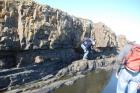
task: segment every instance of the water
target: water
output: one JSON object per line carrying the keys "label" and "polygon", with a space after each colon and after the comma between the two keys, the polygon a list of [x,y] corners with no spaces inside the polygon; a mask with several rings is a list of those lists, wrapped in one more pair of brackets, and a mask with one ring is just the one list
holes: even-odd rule
{"label": "water", "polygon": [[117,78],[115,76],[115,72],[113,72],[111,76],[111,77],[103,90],[103,92],[101,93],[116,93],[117,82]]}
{"label": "water", "polygon": [[108,72],[101,70],[103,71],[98,71],[90,73],[84,78],[78,80],[71,86],[64,86],[60,88],[55,90],[53,93],[114,93],[116,92],[116,88],[117,80],[113,72],[113,75],[112,72]]}

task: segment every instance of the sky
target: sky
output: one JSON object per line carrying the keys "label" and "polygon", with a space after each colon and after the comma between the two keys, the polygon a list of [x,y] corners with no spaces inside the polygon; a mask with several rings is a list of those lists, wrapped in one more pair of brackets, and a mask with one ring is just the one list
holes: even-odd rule
{"label": "sky", "polygon": [[61,10],[66,12],[71,15],[78,17],[89,19],[93,21],[94,23],[101,22],[105,23],[105,24],[113,30],[116,34],[117,35],[125,35],[128,40],[137,41],[135,42],[140,43],[140,6],[140,0],[34,0],[41,4],[45,4],[49,5],[54,8],[61,9]]}

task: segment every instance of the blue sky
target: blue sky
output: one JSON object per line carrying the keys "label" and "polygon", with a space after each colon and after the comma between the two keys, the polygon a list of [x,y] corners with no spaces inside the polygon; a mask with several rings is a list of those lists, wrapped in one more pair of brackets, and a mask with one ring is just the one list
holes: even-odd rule
{"label": "blue sky", "polygon": [[140,32],[140,0],[35,0],[38,2],[42,4],[46,4],[51,6],[51,7],[60,9],[66,12],[68,12],[68,14],[73,15],[79,17],[86,18],[91,20],[95,23],[99,22],[103,22],[104,23],[114,31],[117,35],[122,34],[126,35],[126,37],[130,40],[134,40],[140,43],[140,37],[138,33]]}

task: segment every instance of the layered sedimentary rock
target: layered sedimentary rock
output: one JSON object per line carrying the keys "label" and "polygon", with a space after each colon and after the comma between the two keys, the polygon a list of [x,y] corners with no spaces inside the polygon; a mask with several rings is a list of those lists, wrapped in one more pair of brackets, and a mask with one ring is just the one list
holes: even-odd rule
{"label": "layered sedimentary rock", "polygon": [[[43,6],[36,3],[31,0],[1,0],[0,2],[1,6],[0,15],[0,19],[2,20],[0,24],[0,50],[2,51],[14,51],[9,53],[13,54],[11,55],[7,54],[3,55],[4,52],[0,55],[3,57],[1,60],[1,66],[5,64],[6,62],[2,59],[6,59],[6,56],[9,56],[12,60],[17,60],[14,65],[19,63],[20,61],[18,60],[19,56],[16,55],[21,55],[23,51],[37,50],[46,49],[44,50],[55,49],[73,49],[80,48],[80,44],[83,38],[84,37],[91,36],[95,41],[95,47],[105,47],[103,48],[110,47],[116,47],[116,37],[115,35],[105,24],[101,23],[93,23],[91,20],[79,18],[72,16],[58,9],[51,8],[50,6],[46,5]],[[32,55],[40,56],[38,51],[35,55],[32,51]],[[26,59],[25,55],[23,54],[22,58],[19,60],[23,59],[22,60]],[[9,60],[8,62],[9,64],[11,62]],[[14,57],[13,59],[13,55],[14,53]],[[31,61],[32,60],[29,61],[33,62],[33,60]],[[11,63],[15,63],[13,61]]]}
{"label": "layered sedimentary rock", "polygon": [[[60,78],[66,75],[67,75],[70,77],[72,77],[72,75],[79,75],[88,71],[91,71],[97,69],[102,69],[111,70],[113,66],[112,66],[115,60],[115,57],[111,57],[113,58],[107,58],[95,60],[88,60],[86,61],[80,60],[72,62],[72,64],[66,66],[62,68],[61,69],[62,63],[60,63],[60,62],[56,64],[56,62],[53,62],[48,65],[47,63],[43,63],[43,65],[36,65],[28,67],[23,68],[19,68],[8,70],[6,70],[0,71],[0,83],[3,85],[0,85],[0,90],[8,89],[10,91],[5,93],[16,93],[20,92],[29,93],[35,91],[37,91],[34,93],[49,93],[51,92],[47,90],[50,89],[54,89],[54,87],[54,86],[58,86],[56,88],[60,87],[54,82],[56,81],[61,82],[61,80]],[[45,85],[46,86],[46,90],[42,89]],[[72,81],[70,80],[66,81],[70,83]],[[20,86],[24,84],[26,85],[21,87]],[[54,85],[52,86],[48,86],[52,84]],[[26,92],[26,91],[30,91],[31,92]],[[35,82],[31,82],[31,81],[35,81]],[[65,79],[66,78],[62,79],[65,80]],[[38,80],[38,83],[35,83],[37,82]],[[17,88],[14,87],[17,86]],[[38,92],[41,91],[43,92]],[[60,71],[57,71],[58,70]],[[67,78],[68,80],[68,77]],[[32,83],[29,83],[30,82]]]}
{"label": "layered sedimentary rock", "polygon": [[111,32],[111,31],[108,27],[101,23],[94,24],[92,21],[85,19],[77,18],[57,9],[54,9],[47,5],[46,6],[42,6],[31,1],[31,0],[27,1],[9,0],[1,0],[1,2],[3,1],[3,5],[6,6],[1,9],[1,20],[2,18],[3,22],[1,25],[1,29],[0,48],[2,50],[21,49],[19,50],[39,49],[46,49],[53,48],[51,49],[60,48],[75,48],[79,46],[79,43],[85,35],[88,36],[92,36],[97,41],[96,44],[97,47],[105,47],[109,46],[112,47],[116,45],[116,38],[115,34]]}
{"label": "layered sedimentary rock", "polygon": [[95,25],[94,23],[94,28],[92,32],[92,36],[95,36],[96,46],[97,47],[113,47],[117,46],[116,41],[116,36],[114,32],[108,27],[106,25],[102,23],[96,23]]}
{"label": "layered sedimentary rock", "polygon": [[[7,88],[7,86],[19,85],[25,83],[39,79],[50,73],[55,73],[62,68],[68,66],[71,62],[81,58],[81,50],[80,45],[84,37],[90,37],[95,40],[95,45],[93,50],[91,53],[91,59],[105,59],[106,57],[110,57],[116,53],[117,42],[115,33],[111,31],[111,29],[102,23],[93,23],[91,20],[79,18],[69,15],[69,14],[58,9],[54,9],[47,5],[40,5],[36,3],[31,0],[0,0],[0,71],[1,69],[0,76],[0,82],[7,81],[2,85],[0,85],[0,88]],[[39,75],[36,77],[34,76]],[[84,68],[83,64],[82,65]],[[75,68],[78,66],[74,67]]]}

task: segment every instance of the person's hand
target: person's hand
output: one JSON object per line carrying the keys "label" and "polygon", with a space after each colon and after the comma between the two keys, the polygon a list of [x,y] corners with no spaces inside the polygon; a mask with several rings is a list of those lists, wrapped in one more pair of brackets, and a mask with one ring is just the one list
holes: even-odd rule
{"label": "person's hand", "polygon": [[119,72],[117,70],[116,75],[117,80],[119,77]]}
{"label": "person's hand", "polygon": [[116,71],[116,78],[118,79],[120,75],[120,72],[123,68],[124,70],[124,65],[119,65],[118,69]]}

